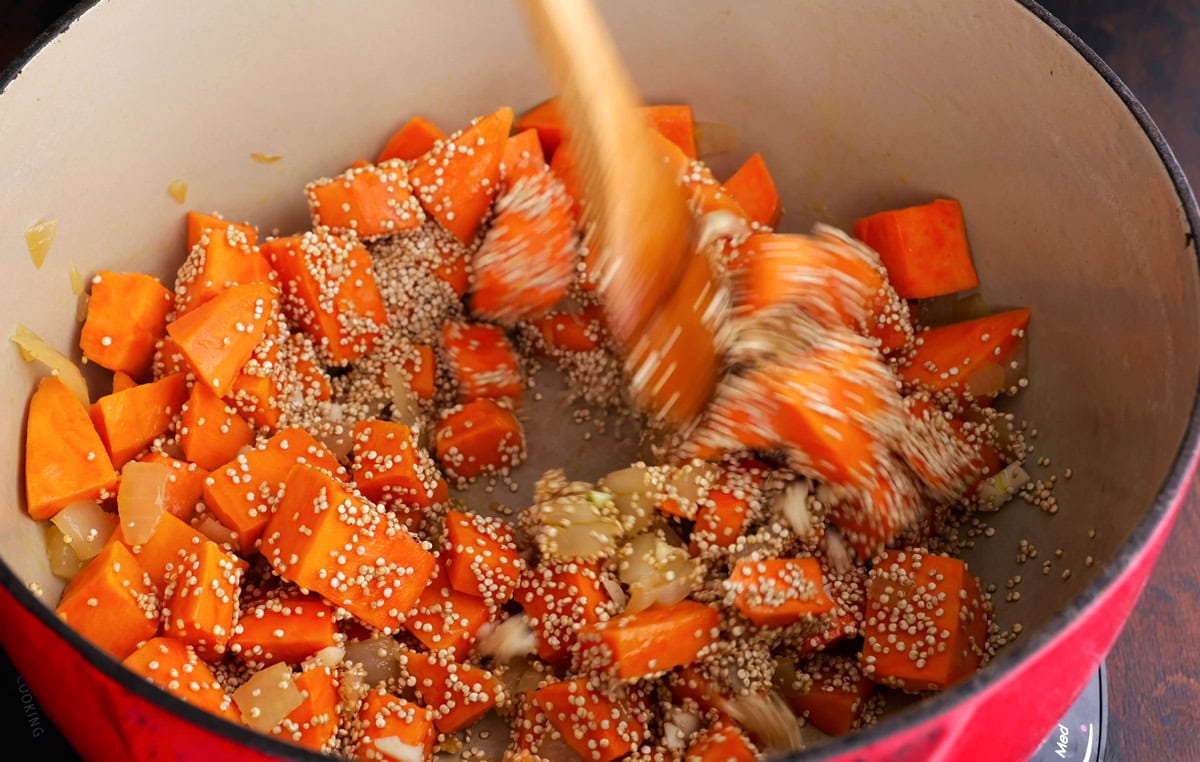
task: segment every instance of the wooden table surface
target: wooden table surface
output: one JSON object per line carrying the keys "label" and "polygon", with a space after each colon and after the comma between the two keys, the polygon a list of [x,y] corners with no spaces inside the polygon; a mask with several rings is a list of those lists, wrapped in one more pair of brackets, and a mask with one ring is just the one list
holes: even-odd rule
{"label": "wooden table surface", "polygon": [[[1194,485],[1145,592],[1106,662],[1109,680],[1109,760],[1200,760],[1200,664],[1191,648],[1200,637],[1200,561],[1193,556],[1200,548],[1200,487]],[[1193,185],[1200,188],[1200,0],[1046,0],[1042,3],[1090,45],[1122,78],[1156,122]]]}
{"label": "wooden table surface", "polygon": [[[1200,760],[1200,663],[1191,655],[1200,633],[1200,561],[1192,557],[1200,550],[1200,486],[1194,486],[1146,591],[1107,661],[1110,705],[1108,760]],[[1200,185],[1200,0],[1043,0],[1043,5],[1062,20],[1099,53],[1134,92],[1161,129],[1188,177]],[[65,0],[9,0],[0,12],[0,67],[21,51],[36,33],[74,3]]]}

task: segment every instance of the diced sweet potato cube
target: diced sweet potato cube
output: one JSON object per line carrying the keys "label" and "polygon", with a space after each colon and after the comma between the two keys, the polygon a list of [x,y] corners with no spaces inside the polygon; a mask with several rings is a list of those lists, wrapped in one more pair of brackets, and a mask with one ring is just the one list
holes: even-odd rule
{"label": "diced sweet potato cube", "polygon": [[918,334],[915,351],[910,361],[900,370],[901,379],[908,385],[955,398],[969,398],[987,405],[1004,388],[1005,366],[1026,334],[1030,318],[1030,310],[1018,309],[927,330]]}
{"label": "diced sweet potato cube", "polygon": [[525,383],[518,355],[502,329],[496,325],[450,321],[443,328],[443,339],[449,369],[458,386],[458,400],[465,403],[481,398],[520,400]]}
{"label": "diced sweet potato cube", "polygon": [[292,467],[300,463],[323,469],[343,480],[348,476],[332,453],[302,428],[290,427],[281,430],[269,439],[218,468],[212,470],[205,482],[204,497],[207,506],[220,522],[237,533],[239,551],[243,556],[252,554],[281,494],[283,484]]}
{"label": "diced sweet potato cube", "polygon": [[519,583],[525,564],[517,547],[513,526],[508,521],[450,510],[446,518],[443,556],[445,560],[448,580],[455,590],[480,597],[492,605],[502,605],[511,599]]}
{"label": "diced sweet potato cube", "polygon": [[520,465],[525,459],[525,441],[522,427],[511,410],[487,398],[481,398],[445,411],[434,432],[434,442],[437,458],[446,474],[454,478],[468,480],[484,474],[502,474]]}
{"label": "diced sweet potato cube", "polygon": [[563,666],[569,663],[571,650],[575,646],[580,628],[608,619],[613,610],[611,598],[600,578],[598,564],[577,562],[544,563],[526,571],[514,599],[523,607],[528,617],[530,626],[538,635],[538,656],[554,666]]}
{"label": "diced sweet potato cube", "polygon": [[157,633],[159,609],[154,589],[138,561],[124,545],[118,542],[110,542],[67,584],[56,610],[57,615],[86,638],[118,659],[123,659]]}
{"label": "diced sweet potato cube", "polygon": [[273,288],[260,282],[233,286],[168,324],[166,330],[198,379],[219,396],[226,393],[265,335],[270,317],[276,307],[277,297]]}
{"label": "diced sweet potato cube", "polygon": [[54,376],[47,376],[40,380],[30,400],[25,435],[25,479],[26,507],[31,517],[38,521],[51,518],[63,508],[76,501],[95,500],[114,495],[119,478],[87,410],[66,384]]}
{"label": "diced sweet potato cube", "polygon": [[868,700],[874,692],[875,684],[863,676],[856,656],[822,654],[806,663],[799,665],[796,670],[812,678],[805,691],[783,691],[789,704],[795,713],[822,731],[833,736],[845,736],[862,726],[868,706]]}
{"label": "diced sweet potato cube", "polygon": [[194,384],[180,415],[179,439],[185,457],[190,461],[210,470],[218,468],[233,458],[244,448],[254,444],[254,429],[229,405],[204,384]]}
{"label": "diced sweet potato cube", "polygon": [[870,572],[866,616],[863,628],[864,644],[860,657],[863,674],[873,681],[910,692],[943,690],[973,674],[985,661],[992,606],[982,596],[978,582],[962,560],[917,550],[889,550],[877,559]]}
{"label": "diced sweet potato cube", "polygon": [[304,669],[295,679],[295,684],[304,696],[303,703],[289,714],[272,732],[285,740],[318,751],[333,752],[332,742],[341,724],[340,706],[341,700],[334,671],[326,666],[318,664]]}
{"label": "diced sweet potato cube", "polygon": [[752,622],[761,627],[781,627],[833,611],[834,603],[823,590],[824,582],[818,561],[814,558],[785,558],[756,561],[742,561],[735,566],[726,584],[735,595],[734,604]]}
{"label": "diced sweet potato cube", "polygon": [[293,593],[273,596],[240,612],[227,648],[241,661],[260,668],[281,661],[296,665],[322,649],[336,644],[337,628],[332,607],[317,595]]}
{"label": "diced sweet potato cube", "polygon": [[296,465],[285,480],[284,494],[266,527],[261,540],[260,551],[280,576],[320,595],[333,604],[342,607],[371,627],[388,633],[394,632],[414,607],[433,572],[436,559],[393,516],[352,493],[327,472],[305,465]]}
{"label": "diced sweet potato cube", "polygon": [[380,163],[393,159],[401,159],[407,161],[415,160],[430,151],[438,142],[446,138],[444,132],[428,120],[420,116],[414,116],[391,135],[377,159]]}
{"label": "diced sweet potato cube", "polygon": [[483,625],[492,620],[489,608],[483,599],[454,589],[447,579],[442,562],[440,558],[433,575],[418,599],[416,607],[403,624],[404,628],[431,651],[445,651],[458,660],[465,660]]}
{"label": "diced sweet potato cube", "polygon": [[91,406],[90,415],[115,467],[119,468],[150,445],[155,439],[167,432],[178,415],[188,397],[186,374],[178,373],[159,380],[135,386],[129,389],[102,397]]}
{"label": "diced sweet potato cube", "polygon": [[684,762],[755,762],[759,757],[759,753],[741,728],[729,721],[720,721],[712,727],[706,730],[694,741],[685,754]]}
{"label": "diced sweet potato cube", "polygon": [[113,539],[125,545],[138,561],[148,578],[160,600],[164,600],[169,578],[173,577],[186,557],[196,552],[207,539],[201,532],[169,512],[165,512],[160,518],[148,541],[140,544],[131,544],[124,539],[122,525],[114,532]]}
{"label": "diced sweet potato cube", "polygon": [[154,684],[187,702],[237,724],[241,724],[240,716],[233,704],[232,698],[215,676],[208,664],[201,660],[190,645],[176,638],[162,636],[150,639],[124,659],[124,665]]}
{"label": "diced sweet potato cube", "polygon": [[634,614],[629,614],[585,627],[579,633],[580,652],[579,663],[586,668],[605,671],[623,680],[632,680],[656,674],[698,661],[716,641],[720,631],[719,611],[715,608],[689,599],[667,606],[656,606]]}
{"label": "diced sweet potato cube", "polygon": [[248,567],[246,562],[222,549],[212,540],[207,541],[181,554],[179,562],[169,577],[162,610],[162,633],[191,645],[200,657],[210,661],[218,661],[224,654],[235,623],[243,577]]}
{"label": "diced sweet potato cube", "polygon": [[501,685],[489,671],[469,664],[456,662],[451,655],[443,651],[423,653],[407,651],[400,658],[401,666],[415,682],[414,688],[422,701],[432,709],[437,730],[442,733],[451,733],[472,725],[495,705]]}
{"label": "diced sweet potato cube", "polygon": [[532,700],[561,734],[565,742],[584,759],[596,762],[610,762],[626,755],[639,745],[645,735],[645,727],[626,706],[609,698],[604,692],[583,677],[572,680],[549,684],[533,693]]}
{"label": "diced sweet potato cube", "polygon": [[364,240],[391,234],[419,226],[426,216],[409,186],[406,166],[403,160],[395,159],[376,164],[350,169],[338,176],[308,183],[305,190],[315,226],[323,226],[340,235],[353,234]]}
{"label": "diced sweet potato cube", "polygon": [[926,204],[882,212],[856,221],[853,226],[854,235],[878,252],[899,295],[906,299],[928,298],[976,288],[979,282],[970,254],[961,204],[954,199],[938,199]]}
{"label": "diced sweet potato cube", "polygon": [[381,333],[387,326],[387,316],[369,254],[359,242],[338,237],[323,228],[297,236],[267,240],[262,245],[262,250],[280,277],[283,311],[290,321],[304,330],[328,356],[331,365],[345,365],[373,350]]}
{"label": "diced sweet potato cube", "polygon": [[355,423],[353,430],[354,441],[351,474],[360,492],[374,502],[392,506],[402,505],[425,511],[436,503],[444,502],[449,496],[448,486],[427,450],[421,446],[412,430],[407,425],[378,419],[369,419]]}
{"label": "diced sweet potato cube", "polygon": [[144,379],[149,372],[156,342],[165,334],[167,316],[173,304],[172,293],[153,277],[142,273],[121,273],[102,270],[92,280],[86,318],[80,334],[80,346],[86,360],[109,370],[125,372],[135,379]]}
{"label": "diced sweet potato cube", "polygon": [[513,120],[512,109],[505,107],[479,119],[436,145],[431,151],[416,160],[410,172],[411,185],[426,212],[465,244],[471,243],[499,188],[502,156]]}
{"label": "diced sweet potato cube", "polygon": [[436,736],[431,710],[388,692],[382,685],[368,692],[361,702],[357,717],[357,725],[363,729],[355,748],[356,756],[363,760],[386,760],[393,762],[397,759],[395,749],[397,745],[419,749],[422,761],[431,759]]}
{"label": "diced sweet potato cube", "polygon": [[187,216],[188,236],[188,256],[176,275],[174,301],[177,315],[183,315],[233,286],[256,283],[269,284],[276,279],[272,269],[256,246],[258,232],[248,224],[233,223],[212,216],[189,212]]}

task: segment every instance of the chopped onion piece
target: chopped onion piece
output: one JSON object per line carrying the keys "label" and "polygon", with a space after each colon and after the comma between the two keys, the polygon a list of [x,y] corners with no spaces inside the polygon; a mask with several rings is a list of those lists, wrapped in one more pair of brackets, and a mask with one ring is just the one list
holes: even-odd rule
{"label": "chopped onion piece", "polygon": [[63,533],[57,526],[51,524],[46,526],[46,550],[52,575],[69,582],[85,565],[84,561],[80,559]]}
{"label": "chopped onion piece", "polygon": [[303,695],[296,685],[290,668],[285,662],[279,662],[256,673],[234,691],[232,698],[240,710],[243,721],[253,729],[265,733],[270,731],[303,703]]}
{"label": "chopped onion piece", "polygon": [[328,646],[315,653],[312,657],[317,664],[330,668],[334,668],[343,661],[345,654],[345,648],[338,646]]}
{"label": "chopped onion piece", "polygon": [[600,581],[605,590],[608,594],[610,599],[618,610],[624,610],[628,602],[628,596],[618,580],[606,574],[601,577]]}
{"label": "chopped onion piece", "polygon": [[685,549],[670,544],[654,532],[648,531],[639,535],[621,549],[621,558],[618,568],[618,576],[629,588],[629,599],[623,611],[634,614],[654,605],[670,605],[682,601],[698,587],[701,581],[700,567],[697,561],[689,556]]}
{"label": "chopped onion piece", "polygon": [[255,162],[267,164],[278,162],[283,158],[282,155],[259,152],[252,152],[250,155]]}
{"label": "chopped onion piece", "polygon": [[184,181],[176,179],[168,183],[167,190],[169,194],[176,202],[181,204],[186,202],[188,187]]}
{"label": "chopped onion piece", "polygon": [[165,494],[172,475],[171,469],[164,464],[132,461],[122,469],[117,499],[119,516],[123,539],[131,545],[143,544],[151,538],[164,512]]}
{"label": "chopped onion piece", "polygon": [[692,738],[701,728],[701,718],[697,715],[680,707],[676,707],[671,710],[664,724],[664,745],[673,750],[682,751],[687,749]]}
{"label": "chopped onion piece", "polygon": [[32,331],[19,323],[11,339],[21,350],[23,359],[27,361],[36,360],[44,365],[70,389],[85,407],[90,405],[90,398],[87,385],[79,368],[64,355],[53,348]]}
{"label": "chopped onion piece", "polygon": [[1014,462],[1007,466],[998,473],[982,481],[977,490],[978,510],[985,511],[995,511],[1011,500],[1014,495],[1030,481],[1030,476],[1024,469],[1020,462]]}
{"label": "chopped onion piece", "polygon": [[423,747],[404,743],[398,736],[386,736],[373,739],[374,748],[383,755],[397,762],[425,762],[425,751]]}
{"label": "chopped onion piece", "polygon": [[81,273],[73,263],[69,265],[69,276],[72,293],[77,296],[82,295],[86,289],[86,283]]}
{"label": "chopped onion piece", "polygon": [[392,406],[391,415],[391,420],[412,428],[418,421],[418,407],[416,403],[416,396],[412,391],[409,380],[401,368],[394,364],[388,364],[385,369],[385,374],[389,387]]}
{"label": "chopped onion piece", "polygon": [[853,565],[853,557],[851,552],[840,532],[836,527],[828,527],[825,532],[824,537],[827,563],[834,572],[840,574],[848,573]]}
{"label": "chopped onion piece", "polygon": [[369,685],[376,685],[386,680],[400,678],[399,658],[404,649],[394,638],[387,636],[379,636],[374,638],[348,643],[345,647],[344,661],[361,664],[365,671],[365,679]]}
{"label": "chopped onion piece", "polygon": [[70,504],[58,512],[50,521],[61,531],[65,541],[82,561],[87,561],[99,553],[117,526],[118,518],[91,501],[81,501]]}
{"label": "chopped onion piece", "polygon": [[529,626],[526,615],[522,613],[508,618],[497,624],[487,624],[481,633],[477,647],[480,654],[494,658],[497,662],[508,663],[518,658],[534,653],[537,647],[537,635]]}
{"label": "chopped onion piece", "polygon": [[721,702],[721,708],[750,733],[761,741],[762,751],[768,754],[781,754],[804,749],[798,720],[778,693],[772,689],[762,693],[746,694]]}
{"label": "chopped onion piece", "polygon": [[817,541],[818,529],[814,524],[809,504],[810,492],[810,483],[804,479],[798,479],[788,484],[776,499],[775,504],[779,513],[787,522],[800,540],[808,545]]}
{"label": "chopped onion piece", "polygon": [[626,533],[631,534],[645,530],[656,515],[651,474],[647,466],[639,463],[624,469],[612,472],[603,477],[597,484],[609,492],[620,516],[620,520]]}
{"label": "chopped onion piece", "polygon": [[226,550],[236,550],[238,546],[238,537],[236,532],[223,524],[213,514],[206,514],[195,524],[195,528],[209,539],[213,541]]}
{"label": "chopped onion piece", "polygon": [[56,220],[51,219],[38,222],[26,229],[25,234],[26,243],[35,267],[40,269],[48,254],[56,233],[57,224]]}
{"label": "chopped onion piece", "polygon": [[608,494],[590,489],[586,494],[571,494],[557,497],[535,506],[540,529],[536,534],[539,549],[544,556],[566,559],[593,559],[606,557],[615,552],[617,540],[623,535],[624,529],[618,518],[615,504]]}
{"label": "chopped onion piece", "polygon": [[702,159],[713,155],[731,152],[737,149],[739,144],[739,133],[736,126],[722,123],[702,122],[694,122],[694,128],[697,156]]}

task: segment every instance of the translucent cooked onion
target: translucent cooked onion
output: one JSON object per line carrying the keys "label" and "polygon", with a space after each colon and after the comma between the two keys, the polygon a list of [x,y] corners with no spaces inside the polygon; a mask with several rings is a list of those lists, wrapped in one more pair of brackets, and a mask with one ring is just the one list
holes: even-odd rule
{"label": "translucent cooked onion", "polygon": [[55,237],[57,228],[57,221],[53,219],[48,219],[37,222],[26,229],[25,234],[26,244],[32,260],[36,268],[40,269],[48,254]]}
{"label": "translucent cooked onion", "polygon": [[798,479],[789,483],[777,497],[775,501],[775,506],[778,512],[788,524],[799,539],[809,545],[817,541],[817,528],[814,523],[809,504],[810,492],[810,483],[804,479]]}
{"label": "translucent cooked onion", "polygon": [[672,545],[654,532],[647,531],[639,535],[621,549],[618,570],[619,579],[629,587],[629,598],[624,610],[629,613],[635,613],[655,605],[670,605],[683,600],[697,588],[701,581],[701,570],[698,562],[690,557],[685,549]]}
{"label": "translucent cooked onion", "polygon": [[314,654],[313,657],[317,664],[330,668],[334,668],[340,664],[343,660],[345,655],[345,648],[338,646],[327,646]]}
{"label": "translucent cooked onion", "polygon": [[52,574],[60,579],[68,581],[74,577],[85,566],[85,562],[79,558],[72,546],[66,539],[62,531],[56,525],[50,524],[46,526],[46,552]]}
{"label": "translucent cooked onion", "polygon": [[739,144],[739,133],[737,127],[729,124],[708,122],[694,122],[694,128],[697,156],[702,159],[709,156],[735,151]]}
{"label": "translucent cooked onion", "polygon": [[684,465],[673,472],[668,483],[667,494],[676,499],[685,515],[693,516],[698,507],[698,502],[706,498],[709,490],[716,482],[720,471],[716,464],[706,461],[696,461]]}
{"label": "translucent cooked onion", "polygon": [[701,720],[699,716],[680,707],[676,707],[670,711],[669,715],[664,723],[663,734],[663,742],[666,747],[678,752],[686,750],[692,737],[701,728]]}
{"label": "translucent cooked onion", "polygon": [[379,636],[371,639],[347,643],[344,649],[343,661],[361,666],[363,670],[363,677],[368,685],[376,685],[383,681],[400,677],[399,658],[404,650],[396,640],[388,636]]}
{"label": "translucent cooked onion", "polygon": [[647,528],[655,516],[655,499],[651,473],[648,467],[641,463],[609,473],[599,481],[598,485],[608,491],[619,514],[619,519],[626,533],[631,534],[639,532]]}
{"label": "translucent cooked onion", "polygon": [[405,743],[398,736],[386,736],[379,738],[374,738],[373,743],[376,750],[387,757],[398,762],[425,762],[425,752],[424,747]]}
{"label": "translucent cooked onion", "polygon": [[244,722],[253,729],[265,733],[274,728],[292,712],[303,703],[303,695],[296,685],[290,668],[285,662],[279,662],[256,673],[233,692],[232,699],[239,709]]}
{"label": "translucent cooked onion", "polygon": [[391,413],[391,420],[412,428],[418,421],[419,409],[409,381],[402,369],[394,364],[388,364],[385,370],[385,374],[389,388],[392,406]]}
{"label": "translucent cooked onion", "polygon": [[400,677],[399,657],[404,650],[396,640],[388,636],[381,636],[374,638],[353,642],[346,644],[344,658],[346,662],[361,664],[365,672],[364,678],[369,685],[376,685],[383,681]]}
{"label": "translucent cooked onion", "polygon": [[143,544],[151,538],[164,512],[165,495],[172,473],[170,468],[162,464],[133,461],[125,465],[121,473],[121,480],[118,492],[118,512],[123,539],[130,544]]}
{"label": "translucent cooked onion", "polygon": [[118,517],[106,511],[93,501],[81,501],[66,506],[50,520],[60,530],[64,540],[72,549],[81,561],[87,561],[99,552],[117,527]]}
{"label": "translucent cooked onion", "polygon": [[195,528],[209,539],[215,542],[224,549],[229,550],[234,549],[239,545],[236,532],[222,524],[213,514],[206,514],[196,522]]}
{"label": "translucent cooked onion", "polygon": [[53,348],[36,334],[25,326],[18,324],[11,339],[20,348],[23,358],[27,361],[36,360],[44,365],[68,387],[84,406],[89,406],[90,400],[87,385],[79,368],[64,355]]}
{"label": "translucent cooked onion", "polygon": [[722,702],[722,709],[761,742],[762,751],[769,754],[781,754],[804,749],[798,720],[777,692],[770,690],[765,692],[742,695]]}
{"label": "translucent cooked onion", "polygon": [[480,654],[494,658],[497,662],[508,663],[533,653],[537,647],[537,635],[530,627],[524,613],[507,618],[498,624],[487,624],[480,635],[477,647]]}
{"label": "translucent cooked onion", "polygon": [[535,509],[540,528],[536,533],[538,546],[543,555],[553,558],[590,560],[609,556],[615,552],[617,542],[625,531],[617,516],[616,507],[610,495],[593,490],[584,495],[574,494],[561,496],[539,504]]}
{"label": "translucent cooked onion", "polygon": [[1011,500],[1013,496],[1029,482],[1031,478],[1020,462],[1014,462],[1007,466],[998,473],[982,481],[977,489],[978,509],[984,511],[996,511]]}

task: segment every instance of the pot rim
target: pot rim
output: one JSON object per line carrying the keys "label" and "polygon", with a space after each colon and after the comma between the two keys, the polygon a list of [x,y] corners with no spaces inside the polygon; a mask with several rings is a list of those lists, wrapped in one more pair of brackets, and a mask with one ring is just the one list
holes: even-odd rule
{"label": "pot rim", "polygon": [[[1200,385],[1198,381],[1186,430],[1170,469],[1145,515],[1097,577],[1043,628],[1029,637],[1007,646],[1003,666],[987,667],[952,688],[925,698],[896,717],[881,720],[878,724],[803,752],[792,759],[817,762],[866,748],[878,740],[914,729],[941,716],[1002,681],[1006,675],[1055,642],[1077,617],[1116,585],[1181,502],[1196,470],[1200,452]],[[25,609],[84,656],[89,663],[126,690],[210,732],[278,758],[308,762],[331,759],[328,755],[309,750],[226,721],[161,689],[132,672],[57,617],[49,607],[29,590],[7,564],[0,558],[0,583]],[[1097,53],[1061,21],[1034,0],[1013,0],[1072,46],[1121,99],[1152,144],[1174,187],[1188,225],[1185,242],[1200,262],[1196,236],[1200,228],[1200,209],[1187,179],[1164,136],[1131,90]],[[0,73],[0,96],[34,57],[88,12],[107,0],[82,0],[45,30]]]}

